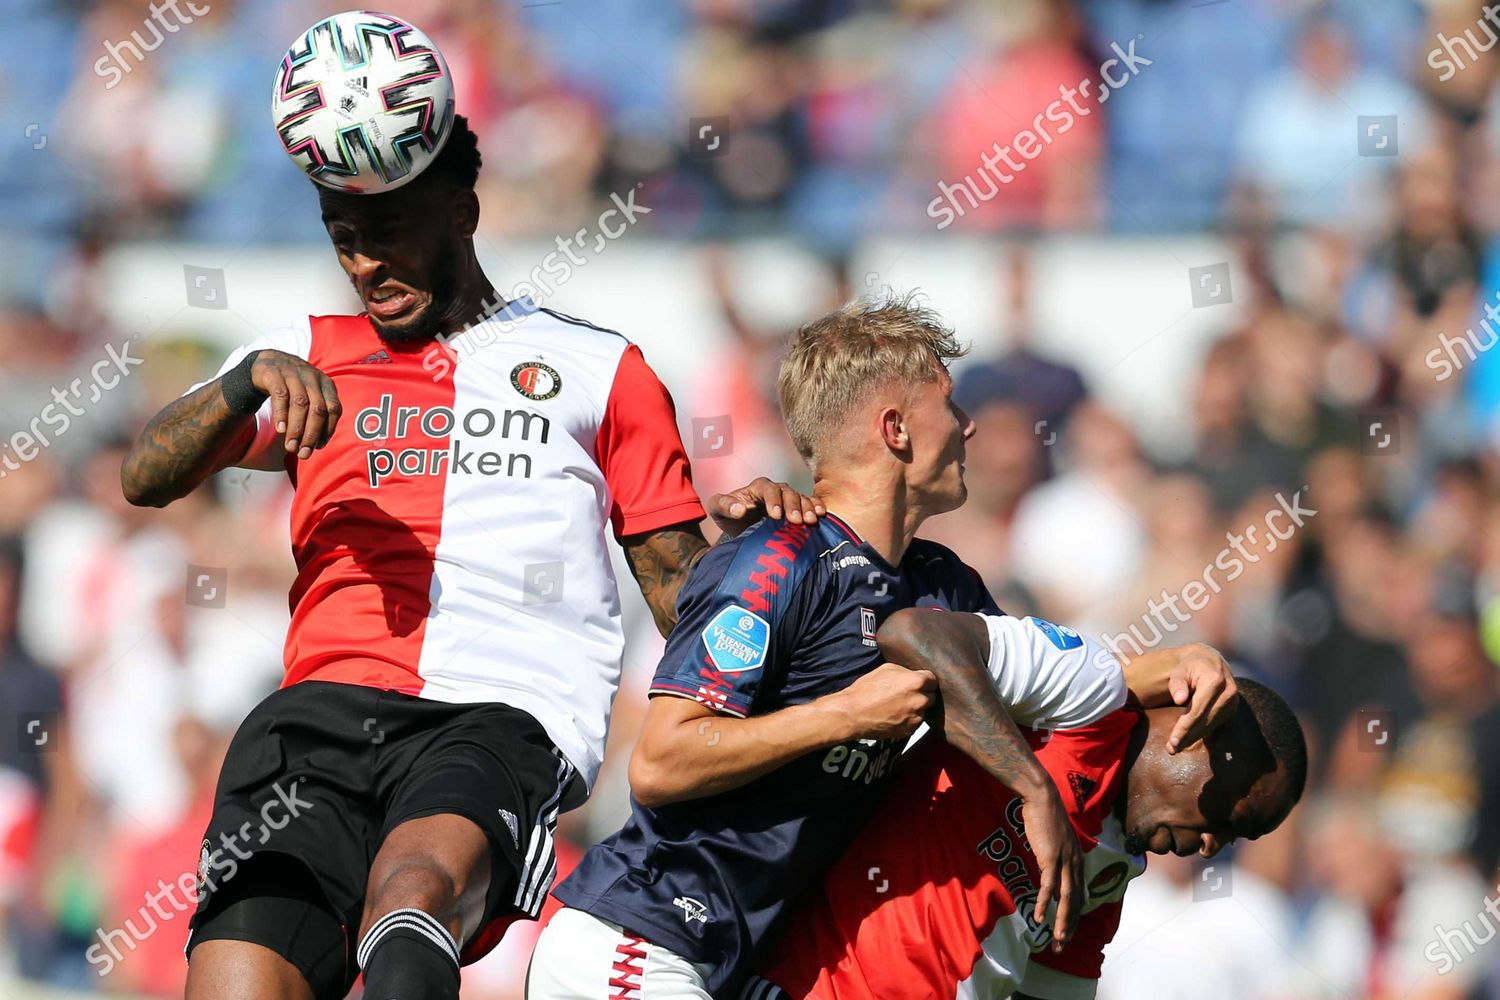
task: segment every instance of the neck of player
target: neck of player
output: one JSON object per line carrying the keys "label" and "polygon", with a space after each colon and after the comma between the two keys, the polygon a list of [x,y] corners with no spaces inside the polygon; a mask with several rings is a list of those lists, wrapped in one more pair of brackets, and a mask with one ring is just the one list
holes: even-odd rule
{"label": "neck of player", "polygon": [[[421,339],[455,335],[504,309],[509,303],[494,287],[483,271],[471,240],[464,240],[448,252],[440,255],[435,267],[437,273],[451,276],[447,281],[435,280],[430,283],[432,299],[428,315],[421,319]],[[408,331],[406,337],[415,338],[418,331]]]}
{"label": "neck of player", "polygon": [[813,494],[832,513],[847,524],[867,544],[874,549],[892,566],[898,565],[920,526],[928,515],[900,488],[892,484],[878,484],[870,480],[846,482],[834,479],[818,479],[814,486]]}
{"label": "neck of player", "polygon": [[508,303],[495,289],[479,265],[472,243],[468,243],[459,273],[458,282],[452,304],[444,313],[439,329],[445,333],[457,333],[475,321],[476,317],[486,318],[505,308]]}

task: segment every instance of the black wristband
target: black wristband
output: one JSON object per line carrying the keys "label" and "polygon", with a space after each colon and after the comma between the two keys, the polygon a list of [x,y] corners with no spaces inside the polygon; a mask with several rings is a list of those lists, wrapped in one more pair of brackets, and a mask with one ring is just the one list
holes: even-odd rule
{"label": "black wristband", "polygon": [[239,415],[248,415],[256,413],[269,395],[256,388],[252,382],[251,369],[260,351],[250,351],[241,362],[222,376],[220,380],[221,390],[225,401],[232,413]]}

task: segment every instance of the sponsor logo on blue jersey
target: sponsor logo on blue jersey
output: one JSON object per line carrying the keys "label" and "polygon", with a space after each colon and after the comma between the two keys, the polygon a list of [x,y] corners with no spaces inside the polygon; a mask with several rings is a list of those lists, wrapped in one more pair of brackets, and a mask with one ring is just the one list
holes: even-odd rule
{"label": "sponsor logo on blue jersey", "polygon": [[1057,625],[1046,620],[1029,616],[1028,620],[1048,637],[1054,646],[1060,650],[1064,651],[1081,647],[1084,641],[1081,635],[1075,630],[1069,627]]}
{"label": "sponsor logo on blue jersey", "polygon": [[689,924],[695,921],[708,924],[707,907],[700,901],[694,898],[686,896],[679,896],[672,899],[672,904],[683,911],[684,922]]}
{"label": "sponsor logo on blue jersey", "polygon": [[702,632],[702,640],[716,668],[723,673],[735,673],[760,668],[765,662],[769,643],[770,627],[766,620],[739,605],[730,605],[715,615]]}

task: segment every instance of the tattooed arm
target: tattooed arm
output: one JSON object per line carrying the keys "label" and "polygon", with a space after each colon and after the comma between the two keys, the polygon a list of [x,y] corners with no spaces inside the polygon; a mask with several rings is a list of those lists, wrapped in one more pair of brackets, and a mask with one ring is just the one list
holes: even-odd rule
{"label": "tattooed arm", "polygon": [[683,584],[692,568],[710,547],[697,523],[682,523],[647,533],[628,537],[621,540],[628,563],[662,636],[669,635],[677,620],[677,600]]}
{"label": "tattooed arm", "polygon": [[[669,635],[677,620],[676,605],[683,582],[709,546],[698,524],[689,522],[621,539],[631,570],[663,636]],[[760,477],[745,486],[728,493],[715,495],[707,504],[707,510],[721,532],[719,541],[733,537],[765,516],[777,519],[785,518],[795,523],[813,524],[826,510],[821,502],[803,495],[787,484]]]}
{"label": "tattooed arm", "polygon": [[912,668],[929,670],[938,677],[941,699],[942,727],[948,742],[976,761],[995,778],[1019,793],[1034,793],[1051,782],[998,695],[988,673],[989,635],[983,620],[978,615],[909,608],[894,613],[879,629],[877,637],[883,655],[890,661]]}
{"label": "tattooed arm", "polygon": [[[126,499],[134,505],[162,507],[190,493],[208,477],[243,460],[255,437],[256,415],[235,412],[225,396],[224,383],[231,372],[168,404],[149,422],[121,464],[121,484]],[[259,350],[248,372],[250,387],[270,398],[277,433],[283,437],[285,452],[306,457],[331,439],[341,409],[332,380],[304,360],[276,350]]]}
{"label": "tattooed arm", "polygon": [[988,670],[990,640],[985,620],[974,614],[910,608],[895,612],[880,628],[876,636],[883,656],[896,664],[932,672],[938,679],[940,726],[947,740],[1021,798],[1027,837],[1042,871],[1033,918],[1039,923],[1044,922],[1048,901],[1056,894],[1058,906],[1053,928],[1054,950],[1069,938],[1083,902],[1082,854],[1057,788],[1021,734],[999,696]]}
{"label": "tattooed arm", "polygon": [[168,404],[147,425],[121,464],[121,482],[124,496],[132,505],[162,507],[194,490],[204,479],[241,459],[255,435],[255,415],[237,415],[231,412],[216,381]]}

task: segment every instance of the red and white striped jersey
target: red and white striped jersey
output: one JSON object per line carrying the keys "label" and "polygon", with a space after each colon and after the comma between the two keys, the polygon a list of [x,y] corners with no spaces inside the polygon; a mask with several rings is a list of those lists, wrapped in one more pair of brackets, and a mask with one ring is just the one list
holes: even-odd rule
{"label": "red and white striped jersey", "polygon": [[1123,831],[1113,811],[1124,789],[1126,749],[1141,712],[1124,704],[1125,689],[1118,662],[1095,642],[1044,620],[985,616],[991,632],[991,675],[1045,769],[1057,785],[1084,852],[1086,903],[1075,937],[1060,955],[1050,952],[1052,908],[1042,925],[1032,918],[1040,872],[1026,839],[1019,798],[935,733],[922,741],[905,759],[876,816],[826,877],[821,894],[810,894],[743,993],[744,1000],[990,1000],[1018,992],[1045,1000],[1093,1000],[1104,948],[1116,932],[1125,886],[1145,869],[1145,858],[1125,852]]}
{"label": "red and white striped jersey", "polygon": [[636,347],[620,335],[521,301],[442,344],[403,346],[381,341],[364,315],[312,317],[296,327],[271,333],[231,354],[220,375],[254,349],[270,348],[302,357],[333,379],[344,411],[332,441],[305,461],[285,455],[267,403],[257,415],[257,436],[241,464],[251,468],[285,468],[295,487],[290,530],[298,573],[290,595],[292,618],[285,646],[285,686],[309,679],[360,684],[451,703],[504,702],[534,715],[591,787],[599,768],[624,645],[619,598],[607,548],[606,525],[621,537],[703,518],[669,396]]}

